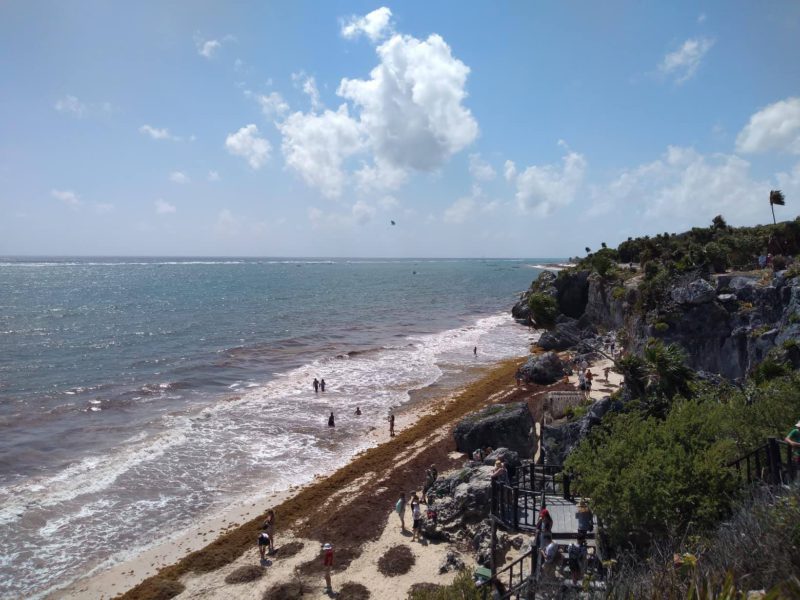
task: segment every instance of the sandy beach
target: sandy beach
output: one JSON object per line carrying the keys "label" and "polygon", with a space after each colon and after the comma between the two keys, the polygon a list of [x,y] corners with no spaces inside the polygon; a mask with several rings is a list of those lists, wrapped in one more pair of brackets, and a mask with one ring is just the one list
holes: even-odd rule
{"label": "sandy beach", "polygon": [[[272,493],[254,502],[241,501],[230,506],[223,512],[203,519],[190,529],[161,542],[146,550],[111,566],[100,565],[94,572],[46,596],[50,599],[61,598],[83,600],[113,597],[136,586],[162,569],[178,562],[191,553],[201,550],[215,540],[265,513],[268,507],[280,506],[294,498],[301,491],[315,485],[325,478],[319,474],[312,482]],[[427,405],[420,402],[411,402],[395,412],[395,428],[398,433],[410,428],[421,418],[434,412],[447,398]],[[375,427],[367,435],[371,445],[375,446],[391,441],[388,424],[384,427]],[[253,550],[257,559],[257,549],[253,544]],[[353,456],[355,460],[362,452]]]}
{"label": "sandy beach", "polygon": [[[364,585],[376,598],[387,597],[388,590],[407,589],[414,583],[449,583],[454,573],[438,574],[438,568],[448,551],[456,551],[468,567],[476,566],[470,552],[445,543],[410,543],[410,533],[402,532],[392,506],[402,490],[408,494],[421,487],[424,471],[433,462],[442,473],[463,465],[464,456],[455,451],[452,429],[461,417],[488,404],[527,401],[535,420],[540,417],[540,401],[546,392],[577,388],[577,376],[549,386],[515,385],[514,373],[525,358],[509,360],[484,370],[478,380],[444,396],[431,398],[426,395],[396,413],[396,437],[390,437],[388,426],[375,428],[367,434],[374,446],[355,455],[349,463],[328,477],[318,476],[311,483],[279,492],[254,502],[241,503],[132,558],[80,580],[48,597],[78,599],[122,597],[128,599],[157,598],[168,583],[179,580],[184,587],[181,598],[259,598],[273,586],[298,580],[311,598],[325,597],[322,575],[297,575],[304,570],[312,572],[323,542],[335,543],[337,559],[336,583],[352,582]],[[260,564],[255,539],[267,509],[274,508],[277,514],[276,553],[257,581],[239,584],[225,584],[225,578],[238,568]],[[376,570],[377,561],[390,547],[400,544],[411,546],[416,564],[407,574],[387,579]],[[597,377],[591,398],[600,398],[619,386],[619,375],[611,373],[608,382],[601,374],[610,361],[602,359],[591,366]],[[291,556],[281,555],[281,547],[291,543],[303,549]]]}

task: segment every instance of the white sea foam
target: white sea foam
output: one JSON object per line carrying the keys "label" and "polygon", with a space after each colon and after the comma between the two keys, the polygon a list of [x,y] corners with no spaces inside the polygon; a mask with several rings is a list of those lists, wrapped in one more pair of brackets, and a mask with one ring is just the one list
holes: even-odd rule
{"label": "white sea foam", "polygon": [[[39,478],[0,489],[0,541],[19,577],[0,583],[20,595],[29,596],[72,580],[99,565],[115,560],[119,546],[143,548],[175,533],[201,516],[219,511],[235,499],[264,497],[267,493],[311,480],[317,473],[331,472],[368,444],[365,434],[370,427],[385,426],[386,411],[407,401],[411,390],[423,388],[439,379],[446,368],[448,374],[526,352],[529,335],[506,315],[495,315],[440,333],[409,337],[394,346],[351,356],[327,357],[282,373],[267,382],[238,382],[238,397],[202,406],[192,412],[162,416],[152,430],[124,441],[106,456],[85,458],[54,476]],[[310,384],[314,377],[325,378],[328,391],[315,394]],[[337,428],[331,431],[324,425],[329,411],[336,412]],[[84,548],[83,563],[63,549]],[[44,569],[32,556],[48,555]],[[360,406],[363,416],[353,417],[354,406]],[[476,358],[471,351],[477,345],[479,352]]]}

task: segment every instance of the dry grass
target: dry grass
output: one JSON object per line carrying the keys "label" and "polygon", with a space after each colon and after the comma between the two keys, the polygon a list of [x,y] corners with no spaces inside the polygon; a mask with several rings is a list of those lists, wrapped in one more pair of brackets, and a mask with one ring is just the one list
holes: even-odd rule
{"label": "dry grass", "polygon": [[[354,555],[364,543],[378,538],[386,523],[389,512],[400,492],[419,488],[424,478],[424,471],[432,462],[438,465],[440,472],[460,465],[460,461],[449,458],[455,443],[450,435],[427,448],[397,470],[393,468],[400,454],[409,450],[420,440],[441,430],[450,431],[461,417],[486,406],[491,396],[502,390],[508,393],[499,402],[528,400],[536,418],[538,410],[538,398],[543,391],[560,388],[531,385],[514,389],[514,373],[523,361],[516,359],[503,362],[456,395],[454,400],[400,433],[390,442],[368,450],[327,478],[305,488],[275,508],[282,529],[287,530],[302,522],[306,524],[299,528],[299,535],[322,542],[331,541],[339,548],[351,548]],[[265,513],[222,536],[206,547],[165,568],[122,595],[120,600],[160,600],[168,597],[156,595],[160,587],[152,581],[178,580],[187,573],[212,571],[231,563],[254,545]],[[388,480],[363,486],[358,497],[345,504],[322,511],[327,499],[368,472],[392,474]],[[337,550],[337,563],[342,559],[342,550]]]}
{"label": "dry grass", "polygon": [[422,594],[424,593],[431,594],[439,590],[444,587],[439,584],[428,582],[420,582],[412,585],[409,589],[407,595],[410,598],[416,594]]}
{"label": "dry grass", "polygon": [[267,590],[263,596],[263,600],[297,600],[302,598],[304,594],[309,594],[312,590],[297,580],[291,582],[283,583],[274,585]]}
{"label": "dry grass", "polygon": [[304,545],[303,543],[298,541],[294,541],[280,546],[275,550],[275,556],[280,559],[290,558],[296,555],[303,549]]}
{"label": "dry grass", "polygon": [[362,584],[351,582],[347,582],[341,586],[337,593],[338,600],[369,600],[371,595],[368,589]]}
{"label": "dry grass", "polygon": [[169,600],[179,595],[185,590],[185,586],[181,582],[163,577],[155,576],[143,581],[137,588],[141,588],[141,597],[153,600]]}
{"label": "dry grass", "polygon": [[234,570],[229,575],[225,577],[225,583],[232,584],[249,583],[263,577],[264,573],[264,569],[262,567],[254,565],[245,565]]}
{"label": "dry grass", "polygon": [[401,575],[408,573],[415,563],[415,558],[410,548],[405,545],[396,545],[385,552],[378,561],[378,570],[384,575],[390,577]]}
{"label": "dry grass", "polygon": [[[332,568],[332,572],[341,572],[347,569],[351,562],[360,556],[361,552],[360,549],[340,548],[336,548],[334,552],[334,563]],[[322,577],[324,571],[322,555],[317,558],[302,564],[296,569],[299,574],[305,576],[317,576]]]}

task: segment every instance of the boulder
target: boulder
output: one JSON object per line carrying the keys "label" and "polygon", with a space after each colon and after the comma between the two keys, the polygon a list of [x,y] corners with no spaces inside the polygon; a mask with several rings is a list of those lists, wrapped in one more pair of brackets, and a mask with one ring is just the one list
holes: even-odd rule
{"label": "boulder", "polygon": [[462,522],[485,518],[489,515],[491,506],[491,475],[493,471],[493,467],[481,467],[469,481],[457,485],[452,498],[456,511]]}
{"label": "boulder", "polygon": [[508,467],[515,468],[522,464],[518,452],[505,448],[498,448],[484,458],[483,464],[489,466],[493,466],[496,460],[500,460]]}
{"label": "boulder", "polygon": [[671,299],[678,304],[682,304],[697,305],[713,301],[716,296],[716,290],[709,282],[704,279],[697,279],[685,285],[681,285],[674,287],[671,291]]}
{"label": "boulder", "polygon": [[442,574],[452,571],[462,571],[465,567],[464,562],[457,553],[449,550],[439,568],[439,573]]}
{"label": "boulder", "polygon": [[530,357],[526,363],[519,369],[519,373],[526,383],[549,384],[556,382],[565,375],[565,366],[558,356],[552,352],[548,352],[540,355]]}
{"label": "boulder", "polygon": [[[489,520],[484,520],[470,530],[472,546],[476,553],[476,560],[480,565],[487,566],[491,563],[492,538],[491,531],[491,524]],[[497,556],[495,557],[498,563],[502,563],[505,556],[511,547],[510,538],[506,533],[498,529],[496,532],[497,546]]]}
{"label": "boulder", "polygon": [[423,532],[430,537],[436,534],[442,535],[442,532],[455,532],[467,522],[485,518],[490,513],[491,493],[491,475],[493,471],[493,467],[483,465],[479,463],[471,463],[462,469],[448,474],[439,478],[433,486],[433,494],[435,498],[433,506],[437,512],[438,526],[425,526],[426,519],[424,519]]}
{"label": "boulder", "polygon": [[576,421],[559,426],[544,426],[542,433],[542,446],[545,464],[556,465],[562,465],[571,452],[588,434],[592,427],[600,423],[603,416],[610,410],[621,410],[621,403],[613,401],[609,398],[596,401],[592,404],[585,415]]}
{"label": "boulder", "polygon": [[454,433],[457,450],[471,455],[475,449],[489,447],[496,448],[503,447],[516,452],[523,458],[528,458],[532,456],[536,443],[533,418],[526,402],[491,405],[475,413],[468,415],[457,424]]}

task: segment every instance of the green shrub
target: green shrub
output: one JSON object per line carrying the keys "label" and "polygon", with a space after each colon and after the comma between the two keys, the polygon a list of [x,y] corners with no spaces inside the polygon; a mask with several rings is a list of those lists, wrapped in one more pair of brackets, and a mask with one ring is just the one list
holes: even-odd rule
{"label": "green shrub", "polygon": [[626,293],[626,290],[624,286],[616,286],[611,290],[611,295],[613,299],[618,300],[623,299]]}
{"label": "green shrub", "polygon": [[416,584],[409,591],[408,596],[408,600],[482,600],[483,597],[482,590],[476,587],[474,582],[469,572],[465,570],[459,573],[450,585],[433,588],[429,587],[423,587]]}
{"label": "green shrub", "polygon": [[703,247],[708,262],[716,273],[724,273],[728,266],[728,250],[723,246],[715,242],[710,242]]}
{"label": "green shrub", "polygon": [[654,328],[656,332],[662,333],[668,331],[670,327],[668,323],[663,321],[659,321],[654,324]]}
{"label": "green shrub", "polygon": [[784,256],[779,254],[773,257],[772,262],[772,266],[774,271],[778,271],[786,269],[788,264],[788,259]]}
{"label": "green shrub", "polygon": [[552,296],[542,293],[534,293],[529,296],[528,303],[533,319],[538,326],[543,327],[549,327],[553,325],[559,313],[557,302]]}

